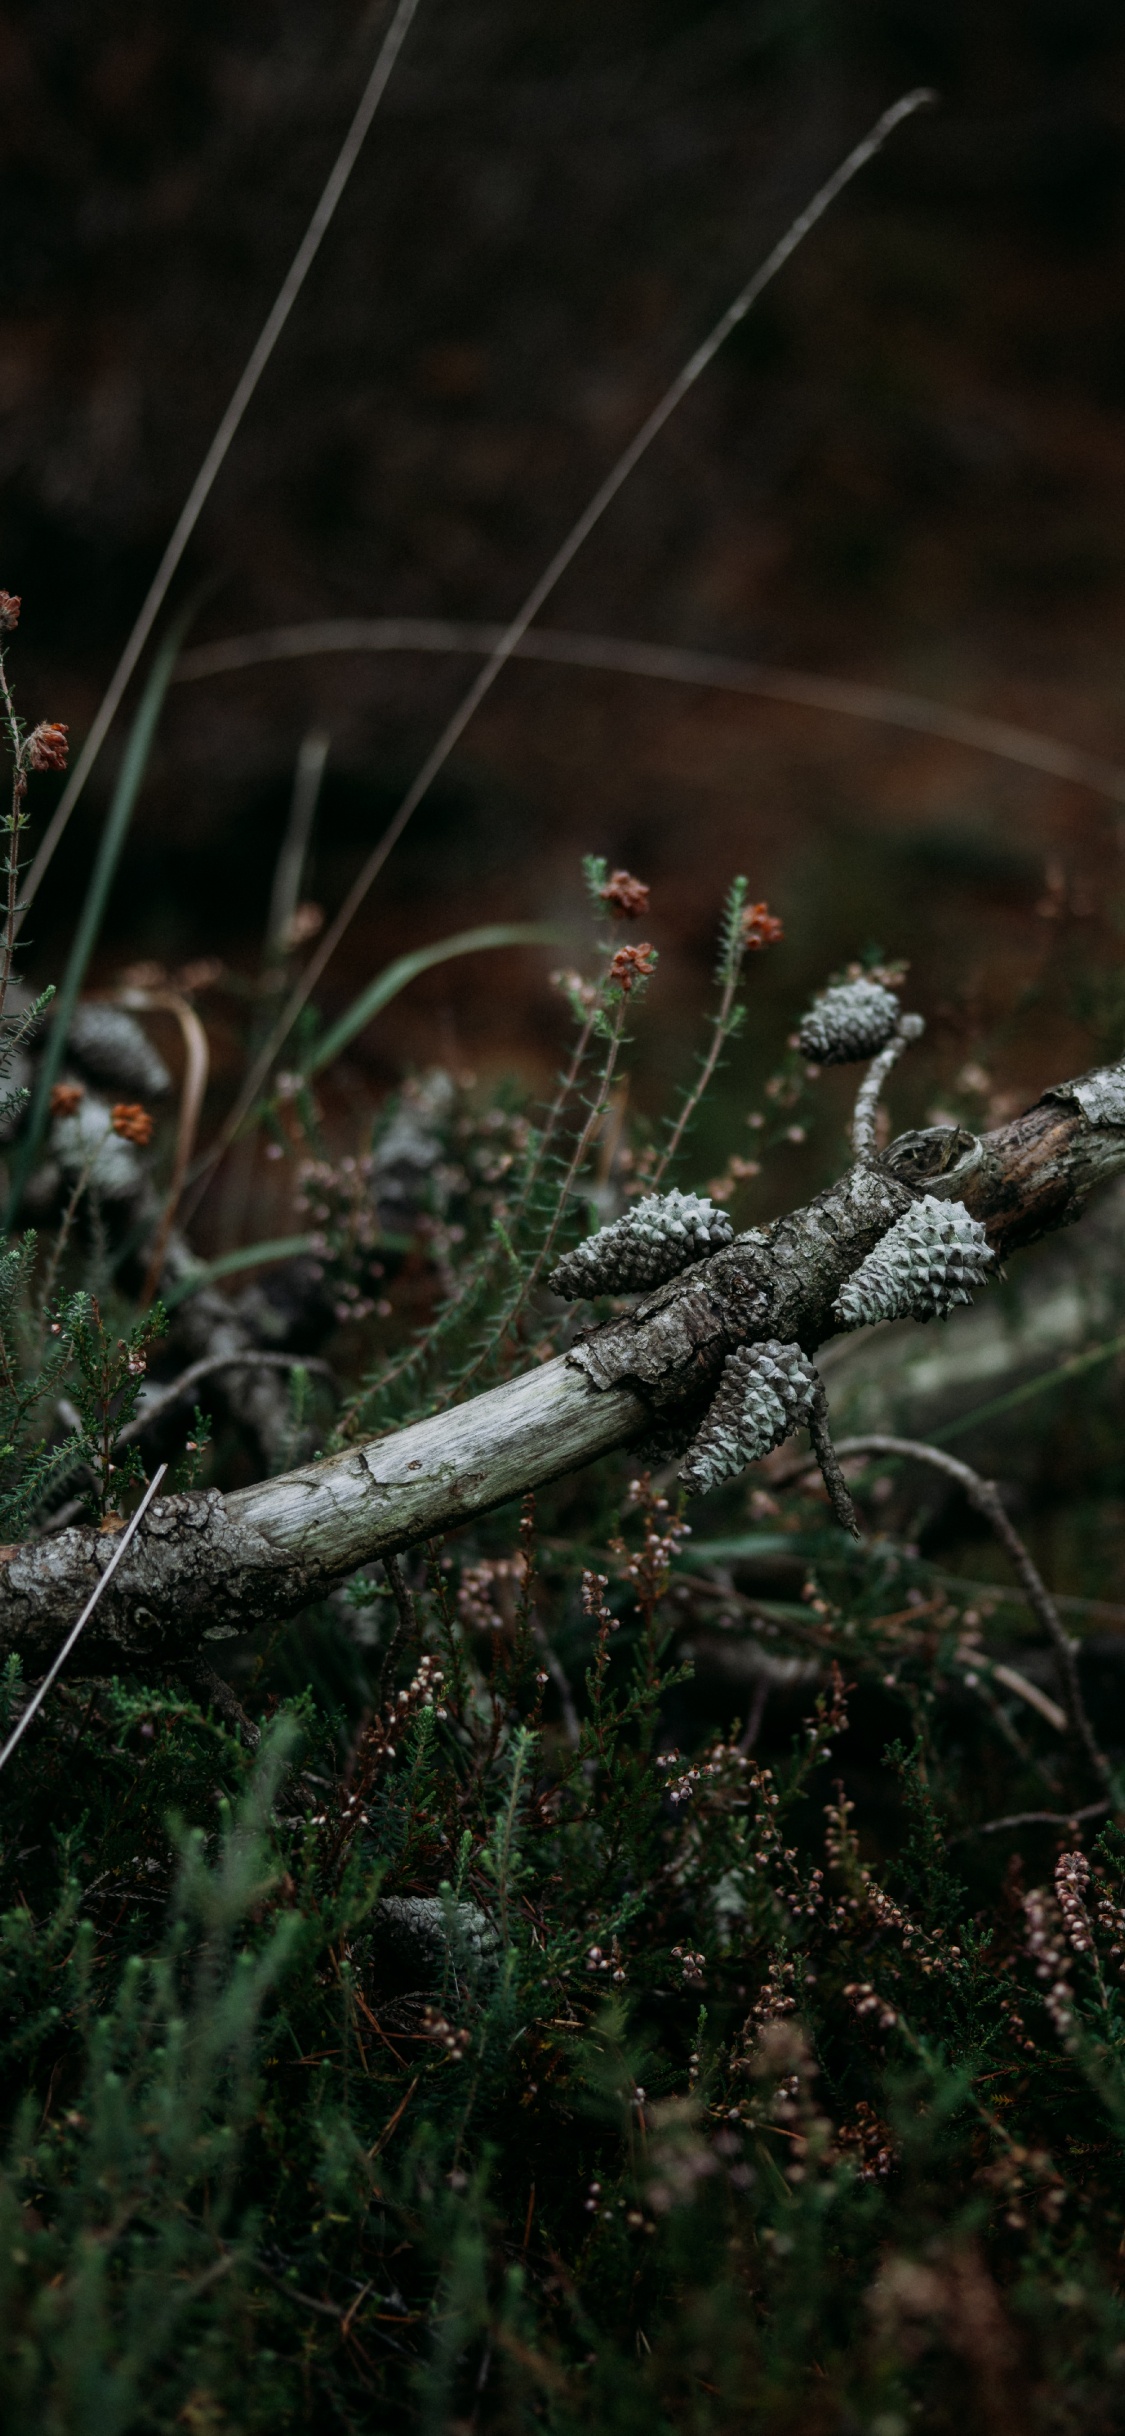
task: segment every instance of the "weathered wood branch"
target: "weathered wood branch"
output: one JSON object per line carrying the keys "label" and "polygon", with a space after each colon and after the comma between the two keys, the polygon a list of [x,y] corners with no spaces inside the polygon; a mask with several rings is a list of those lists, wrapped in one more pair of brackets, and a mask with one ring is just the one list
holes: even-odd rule
{"label": "weathered wood branch", "polygon": [[[573,1351],[447,1412],[380,1439],[224,1497],[215,1491],[158,1500],[102,1602],[85,1663],[174,1661],[194,1657],[206,1641],[293,1613],[356,1567],[439,1534],[670,1422],[692,1424],[710,1400],[727,1354],[739,1344],[769,1337],[800,1342],[809,1353],[836,1330],[831,1307],[841,1285],[921,1191],[960,1198],[983,1224],[1000,1256],[1076,1219],[1095,1185],[1125,1170],[1125,1063],[1053,1088],[1021,1118],[981,1138],[950,1126],[902,1135],[876,1162],[854,1168],[818,1199],[763,1232],[753,1230],[585,1337]],[[21,1649],[30,1667],[44,1664],[105,1565],[106,1540],[92,1529],[73,1528],[8,1552],[0,1566],[0,1649]]]}

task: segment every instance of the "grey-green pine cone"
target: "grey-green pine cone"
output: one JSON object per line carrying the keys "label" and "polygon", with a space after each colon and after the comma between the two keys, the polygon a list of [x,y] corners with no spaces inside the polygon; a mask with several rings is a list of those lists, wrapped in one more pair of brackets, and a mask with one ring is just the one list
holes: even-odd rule
{"label": "grey-green pine cone", "polygon": [[615,1223],[593,1235],[561,1259],[548,1281],[554,1291],[567,1299],[641,1290],[661,1284],[732,1240],[733,1230],[728,1217],[705,1197],[674,1190],[665,1195],[650,1195],[639,1201]]}
{"label": "grey-green pine cone", "polygon": [[863,1060],[877,1055],[893,1036],[900,1018],[900,1003],[894,993],[880,984],[859,978],[824,992],[805,1016],[799,1029],[799,1043],[803,1056],[822,1065]]}
{"label": "grey-green pine cone", "polygon": [[908,1316],[921,1321],[946,1316],[953,1306],[971,1301],[974,1289],[986,1281],[995,1259],[984,1230],[961,1201],[944,1201],[926,1194],[895,1223],[841,1289],[834,1307],[837,1317],[848,1327]]}
{"label": "grey-green pine cone", "polygon": [[681,1475],[690,1489],[702,1493],[741,1473],[746,1465],[779,1444],[807,1419],[819,1383],[815,1368],[799,1345],[769,1341],[739,1349],[727,1358],[717,1393],[682,1467]]}

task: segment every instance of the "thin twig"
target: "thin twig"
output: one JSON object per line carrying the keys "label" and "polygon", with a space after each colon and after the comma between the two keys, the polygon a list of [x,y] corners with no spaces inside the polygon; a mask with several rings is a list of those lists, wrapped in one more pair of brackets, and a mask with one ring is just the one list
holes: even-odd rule
{"label": "thin twig", "polygon": [[247,1079],[215,1149],[217,1158],[254,1105],[275,1057],[389,855],[474,716],[546,602],[640,461],[734,330],[820,219],[901,123],[936,98],[930,89],[918,88],[890,107],[819,189],[682,368],[615,463],[506,628],[436,742],[292,992]]}
{"label": "thin twig", "polygon": [[892,1038],[871,1064],[857,1095],[853,1114],[852,1133],[853,1154],[857,1163],[870,1164],[877,1154],[876,1137],[876,1120],[882,1089],[891,1071],[907,1047],[924,1032],[924,1020],[920,1015],[907,1014],[902,1016]]}
{"label": "thin twig", "polygon": [[1065,1827],[1104,1815],[1112,1806],[1107,1798],[1064,1813],[1032,1810],[1009,1815],[957,1830],[945,1840],[950,1845],[978,1835],[990,1835],[1030,1825],[1048,1825]]}
{"label": "thin twig", "polygon": [[182,1401],[187,1392],[207,1375],[226,1368],[260,1368],[301,1369],[321,1375],[337,1386],[336,1375],[330,1365],[322,1359],[285,1353],[274,1353],[248,1349],[203,1357],[189,1366],[164,1388],[155,1390],[132,1420],[119,1433],[114,1443],[115,1449],[139,1439],[165,1411]]}
{"label": "thin twig", "polygon": [[32,902],[99,753],[131,677],[157,619],[186,548],[260,380],[293,309],[354,168],[415,13],[419,0],[400,0],[359,103],[302,241],[200,467],[100,706],[80,756],[34,860],[24,894],[24,911]]}
{"label": "thin twig", "polygon": [[823,1384],[818,1377],[807,1421],[813,1453],[820,1470],[837,1521],[858,1541],[861,1534],[855,1510],[830,1432],[827,1399]]}
{"label": "thin twig", "polygon": [[95,1609],[134,1536],[166,1473],[168,1466],[162,1463],[156,1471],[138,1507],[124,1530],[116,1540],[110,1559],[81,1613],[0,1752],[0,1771],[4,1768],[44,1700]]}
{"label": "thin twig", "polygon": [[1055,1648],[1063,1700],[1074,1733],[1080,1742],[1095,1773],[1104,1784],[1112,1780],[1112,1771],[1096,1740],[1082,1697],[1074,1647],[1052,1598],[1025,1545],[1005,1511],[995,1485],[960,1460],[924,1442],[881,1435],[865,1435],[842,1440],[836,1451],[840,1458],[872,1454],[916,1460],[930,1465],[960,1486],[978,1512],[984,1516],[1009,1554],[1029,1603]]}
{"label": "thin twig", "polygon": [[405,1577],[401,1557],[397,1554],[384,1558],[384,1568],[396,1607],[397,1621],[380,1670],[376,1698],[381,1699],[384,1686],[392,1675],[393,1667],[402,1646],[414,1638],[417,1629],[414,1602]]}
{"label": "thin twig", "polygon": [[566,1738],[571,1747],[577,1748],[581,1740],[581,1727],[569,1680],[544,1627],[538,1619],[532,1619],[532,1635],[542,1654],[544,1666],[558,1693]]}

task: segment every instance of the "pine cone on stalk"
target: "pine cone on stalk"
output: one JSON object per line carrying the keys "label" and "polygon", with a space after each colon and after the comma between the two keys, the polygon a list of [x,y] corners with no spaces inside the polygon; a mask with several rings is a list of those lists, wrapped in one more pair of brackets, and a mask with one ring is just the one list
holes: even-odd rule
{"label": "pine cone on stalk", "polygon": [[893,992],[882,985],[862,978],[824,991],[803,1019],[798,1033],[802,1055],[821,1065],[859,1061],[877,1055],[895,1033],[901,1014],[900,1002]]}
{"label": "pine cone on stalk", "polygon": [[562,1258],[548,1280],[553,1291],[569,1300],[609,1293],[638,1291],[663,1283],[732,1240],[733,1230],[728,1217],[705,1197],[674,1190],[665,1195],[645,1196],[611,1226],[599,1231]]}
{"label": "pine cone on stalk", "polygon": [[921,1321],[947,1316],[953,1306],[971,1301],[974,1288],[986,1282],[995,1259],[983,1227],[960,1201],[944,1201],[926,1194],[895,1223],[841,1289],[833,1309],[843,1325],[850,1327],[909,1316]]}
{"label": "pine cone on stalk", "polygon": [[702,1493],[739,1474],[750,1462],[771,1451],[807,1419],[818,1387],[818,1373],[799,1345],[770,1340],[740,1349],[728,1356],[716,1395],[680,1472],[690,1490]]}

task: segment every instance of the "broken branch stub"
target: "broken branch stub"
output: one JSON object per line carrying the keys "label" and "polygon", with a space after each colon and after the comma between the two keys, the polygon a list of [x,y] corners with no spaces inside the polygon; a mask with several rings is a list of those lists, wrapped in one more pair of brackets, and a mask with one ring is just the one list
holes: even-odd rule
{"label": "broken branch stub", "polygon": [[[1054,1087],[1026,1114],[981,1139],[955,1126],[910,1133],[767,1231],[751,1230],[585,1337],[572,1351],[448,1411],[381,1439],[225,1496],[214,1491],[157,1500],[102,1603],[84,1663],[171,1662],[195,1656],[208,1638],[243,1632],[296,1611],[354,1568],[451,1529],[619,1447],[628,1447],[669,1417],[696,1427],[715,1394],[728,1354],[768,1338],[813,1350],[837,1328],[832,1308],[842,1286],[898,1220],[925,1194],[957,1199],[982,1226],[997,1258],[1078,1217],[1092,1188],[1125,1169],[1125,1068],[1125,1064]],[[95,1530],[75,1527],[13,1551],[0,1566],[0,1650],[20,1649],[31,1667],[48,1659],[102,1569],[105,1550]]]}

